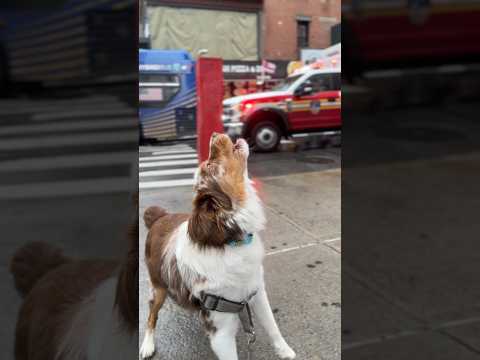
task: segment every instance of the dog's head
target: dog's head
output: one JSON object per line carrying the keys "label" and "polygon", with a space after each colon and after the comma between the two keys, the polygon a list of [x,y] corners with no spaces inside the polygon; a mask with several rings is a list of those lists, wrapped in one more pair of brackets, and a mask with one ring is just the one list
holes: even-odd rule
{"label": "dog's head", "polygon": [[211,136],[209,158],[200,164],[195,176],[195,192],[192,217],[189,223],[189,234],[193,241],[202,246],[223,247],[228,241],[241,239],[245,234],[245,224],[237,219],[240,212],[246,213],[247,208],[252,207],[249,203],[254,202],[260,204],[248,177],[247,162],[249,155],[249,148],[245,140],[240,139],[234,144],[227,135],[215,133]]}
{"label": "dog's head", "polygon": [[228,135],[213,133],[210,140],[210,149],[209,158],[200,164],[196,174],[196,184],[195,186],[197,191],[208,188],[219,186],[224,193],[234,202],[239,205],[245,201],[245,182],[248,181],[247,168],[247,161],[249,154],[249,150],[248,145],[245,140],[239,139],[234,145]]}

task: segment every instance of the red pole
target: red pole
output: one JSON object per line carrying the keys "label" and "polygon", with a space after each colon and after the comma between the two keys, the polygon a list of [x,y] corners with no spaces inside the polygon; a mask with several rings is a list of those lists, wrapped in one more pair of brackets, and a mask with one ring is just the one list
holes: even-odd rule
{"label": "red pole", "polygon": [[209,145],[210,137],[213,132],[223,133],[223,124],[221,118],[223,107],[222,103],[224,94],[223,71],[223,60],[219,58],[208,58],[200,57],[196,64],[197,109],[197,114],[196,118],[197,126],[197,150],[200,162],[207,160],[209,153]]}

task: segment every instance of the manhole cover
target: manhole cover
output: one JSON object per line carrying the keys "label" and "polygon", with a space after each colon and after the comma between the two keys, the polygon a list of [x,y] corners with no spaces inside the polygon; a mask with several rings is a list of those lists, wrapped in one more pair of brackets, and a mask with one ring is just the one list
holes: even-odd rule
{"label": "manhole cover", "polygon": [[314,155],[304,155],[300,157],[299,156],[298,161],[310,163],[321,164],[330,164],[335,162],[336,161],[332,159],[324,156]]}

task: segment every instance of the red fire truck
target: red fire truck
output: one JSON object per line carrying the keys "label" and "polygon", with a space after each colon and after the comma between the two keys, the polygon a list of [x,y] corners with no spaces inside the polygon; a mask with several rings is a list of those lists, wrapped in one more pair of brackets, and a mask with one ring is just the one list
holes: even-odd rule
{"label": "red fire truck", "polygon": [[252,94],[230,98],[223,101],[223,121],[226,133],[233,137],[244,137],[256,151],[272,151],[276,149],[282,137],[287,137],[296,133],[304,133],[341,128],[341,76],[339,68],[329,68],[327,69],[308,69],[293,74],[271,91]]}
{"label": "red fire truck", "polygon": [[367,72],[382,69],[400,68],[404,69],[463,63],[477,63],[480,59],[480,51],[478,17],[480,13],[480,0],[391,0],[387,1],[369,0],[342,0],[342,50],[345,56],[343,75],[350,80]]}

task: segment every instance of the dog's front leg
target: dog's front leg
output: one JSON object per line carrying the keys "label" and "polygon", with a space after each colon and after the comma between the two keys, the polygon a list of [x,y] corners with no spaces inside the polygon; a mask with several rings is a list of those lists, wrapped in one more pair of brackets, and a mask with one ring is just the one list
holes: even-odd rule
{"label": "dog's front leg", "polygon": [[207,314],[205,318],[205,322],[211,345],[213,351],[219,360],[238,360],[238,357],[235,337],[238,330],[239,322],[238,314],[223,313],[212,311]]}
{"label": "dog's front leg", "polygon": [[263,283],[257,294],[253,298],[251,303],[253,311],[261,324],[269,336],[278,356],[283,359],[293,359],[297,356],[295,353],[286,342],[281,334],[272,312],[265,288]]}

